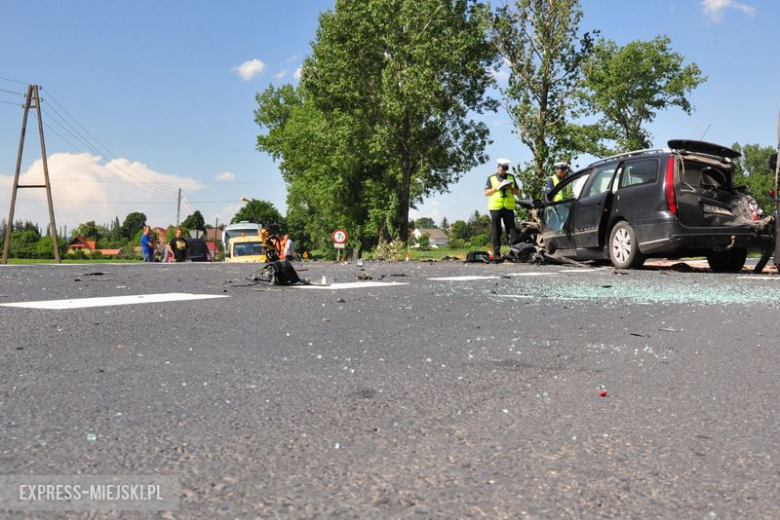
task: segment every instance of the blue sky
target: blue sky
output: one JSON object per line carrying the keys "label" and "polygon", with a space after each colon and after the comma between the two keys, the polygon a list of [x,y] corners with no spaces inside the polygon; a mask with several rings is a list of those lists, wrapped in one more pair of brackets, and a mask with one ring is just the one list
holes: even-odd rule
{"label": "blue sky", "polygon": [[[232,0],[228,2],[171,0],[167,1],[40,0],[34,4],[21,0],[0,1],[0,49],[0,181],[0,218],[7,218],[21,123],[21,95],[27,83],[41,84],[47,147],[58,228],[90,220],[105,223],[134,211],[143,211],[154,226],[175,223],[177,189],[184,191],[181,219],[198,208],[209,223],[228,221],[240,207],[243,196],[271,201],[284,213],[286,190],[276,165],[269,157],[253,150],[259,129],[254,123],[255,95],[270,85],[296,81],[294,75],[315,36],[318,14],[332,7],[334,0]],[[583,0],[582,30],[600,29],[603,36],[621,43],[668,34],[674,49],[698,65],[709,80],[689,96],[697,110],[690,117],[677,110],[661,113],[650,129],[657,147],[672,138],[700,138],[729,145],[735,142],[774,145],[780,97],[775,26],[780,18],[780,2],[765,0],[647,0]],[[446,193],[430,199],[411,215],[459,220],[487,207],[481,191],[497,157],[508,157],[516,164],[530,160],[530,154],[514,133],[504,112],[486,116],[494,142],[487,151],[492,161],[468,173]],[[43,190],[20,190],[14,219],[31,219],[45,226],[48,219]],[[32,183],[42,178],[36,127],[30,120],[21,173]],[[574,163],[584,167],[586,158]]]}

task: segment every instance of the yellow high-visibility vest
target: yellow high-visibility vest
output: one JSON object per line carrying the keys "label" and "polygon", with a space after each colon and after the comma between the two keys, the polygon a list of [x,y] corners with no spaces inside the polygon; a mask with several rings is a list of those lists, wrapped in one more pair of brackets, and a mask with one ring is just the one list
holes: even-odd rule
{"label": "yellow high-visibility vest", "polygon": [[[553,197],[552,202],[556,202],[564,200],[564,197],[569,198],[571,191],[571,184],[565,188],[561,190]],[[562,181],[557,174],[553,174],[551,178],[553,182],[553,189]]]}
{"label": "yellow high-visibility vest", "polygon": [[[513,210],[515,207],[515,201],[514,194],[510,191],[515,187],[514,186],[501,190],[497,190],[488,198],[488,209],[493,210],[508,209]],[[491,186],[494,190],[501,182],[496,174],[495,174],[490,177]],[[507,173],[507,179],[514,183],[515,179],[513,175]]]}

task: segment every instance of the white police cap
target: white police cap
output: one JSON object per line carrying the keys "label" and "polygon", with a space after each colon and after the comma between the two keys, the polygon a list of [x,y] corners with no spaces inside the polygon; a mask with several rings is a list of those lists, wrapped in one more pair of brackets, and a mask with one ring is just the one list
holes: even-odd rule
{"label": "white police cap", "polygon": [[511,161],[507,159],[503,158],[498,158],[497,161],[497,165],[500,166],[504,166],[508,167],[511,165]]}

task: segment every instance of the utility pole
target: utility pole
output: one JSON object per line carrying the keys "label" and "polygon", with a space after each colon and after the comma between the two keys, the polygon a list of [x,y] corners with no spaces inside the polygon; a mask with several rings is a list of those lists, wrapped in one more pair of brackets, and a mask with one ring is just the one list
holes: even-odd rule
{"label": "utility pole", "polygon": [[[50,181],[49,176],[41,110],[40,87],[36,85],[29,85],[27,90],[19,145],[7,227],[4,242],[2,263],[7,264],[9,254],[11,234],[13,229],[13,219],[18,188],[45,188],[46,192],[50,219],[50,231],[53,243],[54,257],[57,262],[61,262],[58,243]],[[35,108],[37,117],[44,178],[44,185],[20,185],[19,180],[28,116],[30,108]]]}
{"label": "utility pole", "polygon": [[177,212],[176,222],[176,226],[178,227],[180,222],[180,218],[181,198],[182,191],[180,187],[178,190]]}
{"label": "utility pole", "polygon": [[219,219],[217,216],[215,220],[214,237],[214,243],[215,259],[219,252],[218,244],[219,232]]}

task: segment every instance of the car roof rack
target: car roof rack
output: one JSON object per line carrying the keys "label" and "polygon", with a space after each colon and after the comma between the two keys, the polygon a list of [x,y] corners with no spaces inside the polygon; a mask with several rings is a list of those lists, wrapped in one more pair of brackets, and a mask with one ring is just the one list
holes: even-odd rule
{"label": "car roof rack", "polygon": [[637,156],[645,155],[655,153],[670,153],[672,150],[669,148],[659,148],[655,149],[648,149],[636,150],[610,156],[602,159],[588,166],[593,166],[618,159],[622,159]]}

